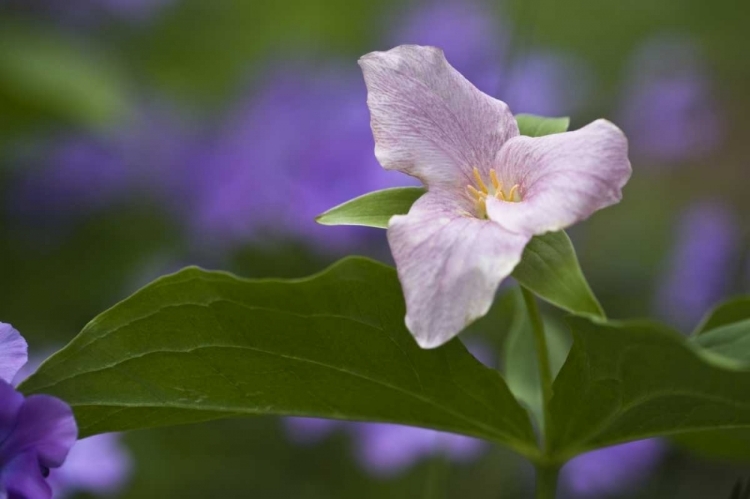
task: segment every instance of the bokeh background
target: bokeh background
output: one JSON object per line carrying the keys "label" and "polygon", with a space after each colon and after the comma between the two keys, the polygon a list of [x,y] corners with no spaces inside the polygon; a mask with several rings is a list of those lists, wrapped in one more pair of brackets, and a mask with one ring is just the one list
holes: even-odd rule
{"label": "bokeh background", "polygon": [[[315,226],[315,214],[371,189],[414,184],[408,177],[382,171],[374,159],[363,83],[356,61],[364,53],[404,43],[432,44],[445,49],[449,61],[484,91],[509,103],[512,111],[571,117],[573,129],[602,116],[620,125],[630,137],[634,174],[621,203],[571,230],[585,272],[611,317],[653,316],[687,333],[708,309],[730,295],[750,292],[750,106],[749,7],[735,0],[508,0],[502,1],[432,0],[0,0],[0,321],[11,323],[29,339],[31,354],[39,360],[74,336],[90,318],[156,277],[191,263],[249,276],[303,276],[319,270],[345,254],[356,253],[390,261],[383,231]],[[259,418],[109,436],[79,446],[57,496],[153,498],[170,497],[349,498],[529,498],[533,485],[532,468],[506,450],[466,439],[398,427]],[[640,442],[583,458],[563,474],[564,497],[724,498],[739,478],[750,478],[750,437],[716,456],[717,446],[657,441]],[[489,364],[502,365],[499,347],[509,327],[511,311],[502,297],[488,318],[477,323],[467,337]]]}

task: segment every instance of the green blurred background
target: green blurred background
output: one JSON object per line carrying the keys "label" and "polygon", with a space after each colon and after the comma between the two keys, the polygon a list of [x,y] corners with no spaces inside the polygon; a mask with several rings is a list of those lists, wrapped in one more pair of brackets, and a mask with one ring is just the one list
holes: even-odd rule
{"label": "green blurred background", "polygon": [[[634,174],[620,205],[604,211],[571,232],[586,275],[612,318],[654,316],[688,332],[703,313],[728,295],[750,292],[750,195],[750,121],[750,38],[747,31],[750,7],[735,0],[566,0],[513,0],[483,3],[453,1],[448,14],[430,15],[439,3],[355,0],[69,0],[0,0],[0,321],[12,323],[28,339],[32,354],[43,355],[72,338],[91,318],[157,276],[191,263],[248,276],[303,276],[319,270],[346,253],[359,253],[390,261],[382,232],[314,227],[314,213],[371,189],[409,183],[408,178],[375,177],[364,95],[356,62],[360,55],[404,42],[454,44],[445,53],[469,77],[486,78],[485,90],[510,103],[513,111],[571,115],[573,129],[601,116],[613,120],[629,133]],[[467,463],[456,464],[437,454],[386,478],[370,475],[353,456],[351,435],[341,430],[311,445],[294,445],[277,419],[259,418],[134,433],[124,438],[135,463],[130,481],[117,495],[123,497],[477,498],[530,497],[532,468],[507,451],[494,447]],[[727,497],[737,479],[750,477],[750,437],[720,457],[673,444],[634,488],[601,497]],[[492,316],[474,325],[472,333],[497,350],[509,326],[509,311],[498,305]]]}

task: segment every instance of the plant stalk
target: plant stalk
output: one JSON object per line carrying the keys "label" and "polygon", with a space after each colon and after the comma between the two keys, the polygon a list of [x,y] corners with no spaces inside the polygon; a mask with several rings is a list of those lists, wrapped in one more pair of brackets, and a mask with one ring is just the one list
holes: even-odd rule
{"label": "plant stalk", "polygon": [[538,466],[536,470],[537,475],[536,482],[536,499],[555,499],[559,471],[559,467],[555,466]]}

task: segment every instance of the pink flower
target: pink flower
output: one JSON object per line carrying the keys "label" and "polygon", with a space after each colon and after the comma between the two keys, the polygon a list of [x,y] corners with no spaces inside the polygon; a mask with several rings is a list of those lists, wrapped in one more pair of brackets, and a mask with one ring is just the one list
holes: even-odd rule
{"label": "pink flower", "polygon": [[622,188],[631,175],[625,135],[609,121],[599,120],[577,131],[534,138],[521,136],[508,105],[479,91],[447,62],[441,49],[404,44],[387,52],[373,52],[359,59],[367,87],[376,156],[383,168],[397,170],[420,179],[429,191],[413,205],[408,214],[390,219],[388,238],[405,296],[407,308],[406,325],[423,348],[438,347],[458,334],[465,326],[487,313],[498,287],[519,262],[525,246],[533,236],[560,230],[587,218],[596,211],[620,201]]}

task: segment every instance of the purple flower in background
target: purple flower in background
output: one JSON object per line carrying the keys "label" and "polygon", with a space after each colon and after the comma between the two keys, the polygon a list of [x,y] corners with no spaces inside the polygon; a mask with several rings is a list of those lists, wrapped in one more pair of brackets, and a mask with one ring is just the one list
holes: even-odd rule
{"label": "purple flower in background", "polygon": [[628,134],[633,153],[649,160],[670,163],[702,158],[716,149],[723,137],[723,124],[717,103],[713,97],[711,75],[703,60],[697,43],[689,39],[677,37],[660,37],[647,42],[638,50],[630,64],[629,75],[620,113],[624,131]]}
{"label": "purple flower in background", "polygon": [[27,343],[17,330],[15,330],[10,324],[0,323],[0,380],[9,383],[13,380],[17,373],[27,361]]}
{"label": "purple flower in background", "polygon": [[17,214],[44,222],[72,219],[101,210],[128,199],[137,192],[148,193],[163,199],[169,205],[179,193],[174,192],[171,178],[189,155],[195,133],[176,112],[159,103],[146,102],[143,106],[144,110],[134,112],[130,120],[105,135],[95,135],[82,132],[53,137],[35,146],[33,152],[20,151],[18,163],[24,167],[18,170],[8,204]]}
{"label": "purple flower in background", "polygon": [[461,435],[451,434],[423,428],[381,423],[357,423],[352,426],[355,442],[355,450],[358,461],[367,470],[377,476],[391,476],[405,470],[424,458],[442,455],[454,462],[467,462],[479,456],[489,445],[484,441]]}
{"label": "purple flower in background", "polygon": [[666,447],[662,441],[655,439],[647,439],[600,449],[583,454],[571,460],[563,467],[560,477],[561,487],[573,497],[578,498],[589,498],[606,496],[612,494],[618,494],[636,489],[640,485],[650,476],[665,453]]}
{"label": "purple flower in background", "polygon": [[9,381],[25,363],[25,342],[18,332],[8,325],[0,322],[0,497],[18,499],[43,499],[52,497],[52,491],[46,480],[51,468],[62,466],[70,449],[76,441],[77,429],[71,408],[59,399],[44,395],[24,396],[13,388]]}
{"label": "purple flower in background", "polygon": [[422,348],[435,348],[449,341],[469,324],[488,312],[499,286],[519,262],[525,246],[534,235],[560,230],[587,218],[596,211],[620,201],[621,190],[631,175],[626,138],[614,124],[600,119],[579,130],[535,138],[519,136],[518,126],[505,103],[482,93],[451,66],[438,48],[409,45],[365,55],[360,61],[366,83],[376,156],[384,169],[399,171],[420,179],[428,190],[411,208],[408,214],[391,217],[387,235],[407,304],[406,325]]}
{"label": "purple flower in background", "polygon": [[738,269],[739,247],[738,222],[731,211],[719,203],[703,202],[692,206],[683,213],[676,232],[674,248],[664,275],[658,289],[656,305],[658,313],[668,321],[685,330],[692,328],[703,315],[729,292],[734,273],[735,265]]}
{"label": "purple flower in background", "polygon": [[75,443],[62,467],[51,471],[48,481],[54,492],[54,498],[61,498],[66,497],[78,492],[84,492],[99,496],[112,496],[122,491],[130,477],[132,470],[132,460],[130,455],[122,444],[120,434],[108,433],[86,438]]}
{"label": "purple flower in background", "polygon": [[361,106],[366,94],[353,67],[349,73],[332,68],[312,70],[285,68],[274,72],[249,99],[239,104],[213,139],[197,152],[182,176],[190,206],[187,215],[192,232],[215,244],[244,242],[264,233],[299,236],[329,247],[345,246],[360,239],[362,232],[356,229],[331,232],[316,225],[313,218],[333,205],[372,190],[410,183],[409,179],[399,174],[377,171],[372,153],[373,145],[366,108]]}
{"label": "purple flower in background", "polygon": [[455,68],[482,91],[499,98],[508,104],[514,113],[528,113],[550,116],[570,115],[580,109],[592,86],[593,75],[585,64],[571,55],[539,50],[521,54],[510,54],[512,30],[502,22],[500,9],[490,9],[486,2],[467,0],[439,0],[418,2],[397,19],[395,28],[388,39],[390,45],[411,44],[434,46],[442,49]]}

